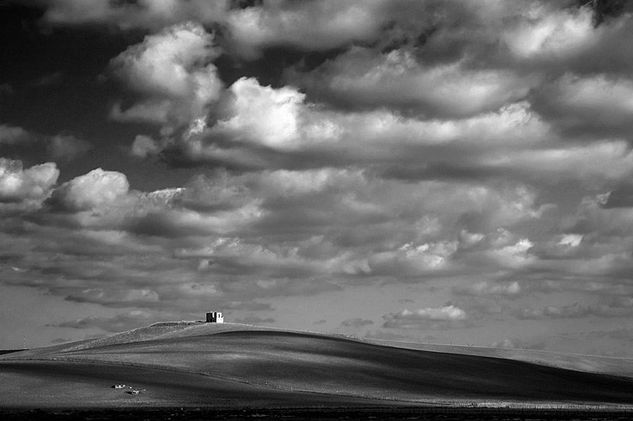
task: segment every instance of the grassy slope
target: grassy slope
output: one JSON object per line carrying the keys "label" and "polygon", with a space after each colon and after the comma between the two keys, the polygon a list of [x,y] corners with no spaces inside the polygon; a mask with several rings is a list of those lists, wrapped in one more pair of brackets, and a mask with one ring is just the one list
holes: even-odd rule
{"label": "grassy slope", "polygon": [[409,349],[491,357],[509,359],[574,370],[622,376],[633,377],[633,359],[579,354],[566,354],[539,350],[460,346],[456,345],[424,344],[382,340],[371,340],[367,342],[383,345]]}
{"label": "grassy slope", "polygon": [[[498,401],[603,402],[633,404],[633,380],[561,369],[499,358],[395,348],[335,337],[228,324],[222,325],[173,323],[155,325],[101,339],[9,354],[0,357],[0,404],[8,405],[6,396],[12,396],[10,384],[25,385],[43,376],[52,379],[57,375],[81,384],[99,382],[101,389],[109,382],[147,383],[146,379],[155,378],[154,382],[147,385],[148,392],[134,401],[162,402],[222,405],[232,402],[266,402],[273,405],[297,403],[340,405],[342,401],[371,403],[374,398],[394,401],[433,402],[463,400]],[[101,395],[87,392],[90,396],[81,398],[83,402],[95,401],[108,405],[119,401],[99,401]],[[68,395],[67,391],[41,390],[38,396]],[[173,379],[183,377],[176,386],[170,386],[159,379]]]}
{"label": "grassy slope", "polygon": [[12,353],[17,352],[23,351],[25,349],[15,349],[13,350],[0,350],[0,355]]}

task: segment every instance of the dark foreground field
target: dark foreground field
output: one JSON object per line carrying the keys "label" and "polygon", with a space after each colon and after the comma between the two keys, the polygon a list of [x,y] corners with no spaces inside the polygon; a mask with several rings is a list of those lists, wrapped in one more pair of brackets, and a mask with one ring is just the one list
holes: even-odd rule
{"label": "dark foreground field", "polygon": [[533,421],[548,420],[605,421],[612,420],[619,421],[630,420],[633,413],[624,411],[535,410],[531,409],[449,408],[431,408],[409,407],[402,408],[385,407],[381,408],[315,408],[241,409],[174,408],[151,409],[87,410],[66,409],[32,410],[0,410],[0,416],[7,421],[47,420],[60,421],[90,420],[94,421],[114,419],[124,421],[151,420],[191,421],[214,420],[277,420],[281,419],[290,421],[311,419],[326,420],[426,420],[433,421],[494,420]]}
{"label": "dark foreground field", "polygon": [[[240,325],[209,325],[193,323],[163,323],[106,338],[8,354],[0,356],[0,404],[2,419],[32,419],[65,416],[76,419],[143,419],[152,413],[161,419],[213,419],[268,418],[302,419],[308,416],[321,419],[390,419],[476,419],[483,415],[506,419],[614,419],[631,415],[624,412],[633,409],[633,378],[571,370],[506,359],[389,347],[339,337],[257,328]],[[32,408],[54,408],[44,412],[33,412]],[[125,384],[121,389],[112,388],[113,384]]]}

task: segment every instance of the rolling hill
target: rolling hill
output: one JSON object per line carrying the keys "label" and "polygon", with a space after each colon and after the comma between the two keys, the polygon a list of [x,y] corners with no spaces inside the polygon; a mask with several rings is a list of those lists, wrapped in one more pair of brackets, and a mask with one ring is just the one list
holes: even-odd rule
{"label": "rolling hill", "polygon": [[[405,348],[354,340],[342,337],[233,324],[216,325],[193,322],[162,323],[102,338],[13,353],[0,356],[0,406],[163,406],[270,407],[401,405],[473,405],[550,406],[581,405],[633,406],[633,379],[601,373],[592,373],[497,357]],[[126,384],[125,390],[110,388],[115,383]]]}

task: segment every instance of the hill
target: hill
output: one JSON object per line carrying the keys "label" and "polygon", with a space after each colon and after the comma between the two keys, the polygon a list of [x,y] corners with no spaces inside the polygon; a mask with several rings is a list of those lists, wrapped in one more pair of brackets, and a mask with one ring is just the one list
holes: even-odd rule
{"label": "hill", "polygon": [[[341,337],[232,324],[217,325],[192,322],[161,323],[100,339],[59,345],[0,356],[0,406],[191,406],[349,406],[421,404],[444,405],[512,405],[516,406],[633,405],[633,379],[609,375],[577,371],[501,358],[402,348],[353,340]],[[115,382],[133,387],[120,390],[109,388]],[[140,390],[137,396],[131,390]]]}
{"label": "hill", "polygon": [[528,349],[483,347],[437,344],[414,343],[373,339],[367,341],[371,343],[401,348],[430,351],[490,357],[509,359],[573,370],[629,377],[633,378],[633,359],[629,358],[576,354],[569,354],[540,350]]}

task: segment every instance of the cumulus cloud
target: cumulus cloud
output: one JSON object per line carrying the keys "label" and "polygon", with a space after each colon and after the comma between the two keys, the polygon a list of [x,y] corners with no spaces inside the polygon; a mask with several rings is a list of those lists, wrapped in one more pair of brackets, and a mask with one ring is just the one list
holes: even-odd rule
{"label": "cumulus cloud", "polygon": [[160,149],[159,145],[154,139],[149,136],[143,135],[137,135],[134,140],[131,146],[130,153],[133,156],[140,158],[146,158],[152,156],[157,155]]}
{"label": "cumulus cloud", "polygon": [[119,332],[146,325],[154,320],[152,313],[140,310],[132,310],[126,313],[121,313],[112,317],[104,317],[90,316],[56,324],[53,326],[60,327],[77,329],[94,328],[98,328],[107,332]]}
{"label": "cumulus cloud", "polygon": [[135,305],[147,306],[149,304],[158,302],[160,298],[158,293],[151,289],[146,288],[140,289],[127,288],[117,290],[113,289],[93,288],[87,288],[72,292],[64,298],[69,301],[84,303],[96,303],[113,307],[119,306],[124,307]]}
{"label": "cumulus cloud", "polygon": [[222,83],[217,75],[217,69],[212,62],[219,54],[218,48],[214,46],[213,35],[209,33],[199,24],[189,22],[168,27],[156,34],[149,35],[140,43],[129,48],[111,61],[112,71],[142,98],[124,109],[120,103],[115,105],[111,112],[111,118],[124,121],[148,121],[171,128],[189,124],[192,120],[205,116],[211,103],[218,99],[222,88]]}
{"label": "cumulus cloud", "polygon": [[504,296],[511,297],[518,296],[522,291],[520,284],[516,281],[505,283],[493,283],[485,281],[481,281],[470,285],[457,287],[453,289],[454,293],[465,295],[482,296]]}
{"label": "cumulus cloud", "polygon": [[59,1],[46,1],[47,9],[44,17],[45,21],[54,25],[69,24],[77,25],[92,23],[108,25],[126,30],[141,28],[154,30],[177,23],[193,19],[199,19],[206,22],[212,22],[221,18],[227,9],[228,1],[209,2],[202,0],[198,0],[183,2],[176,0],[159,1],[143,0],[133,3],[122,3],[104,2],[97,0],[63,0]]}
{"label": "cumulus cloud", "polygon": [[379,273],[394,273],[399,267],[403,275],[410,274],[419,274],[431,271],[442,270],[447,264],[449,259],[457,249],[457,242],[440,242],[438,243],[426,243],[418,245],[414,245],[407,243],[398,248],[397,250],[380,252],[375,254],[369,259],[368,263],[370,270]]}
{"label": "cumulus cloud", "polygon": [[384,1],[367,1],[333,2],[329,1],[300,4],[284,1],[267,2],[261,7],[252,7],[234,11],[227,15],[226,23],[230,29],[231,40],[236,43],[242,54],[253,56],[260,48],[282,45],[287,45],[308,50],[324,50],[339,47],[357,41],[373,39],[379,35],[381,25],[387,18],[378,14],[383,10]]}
{"label": "cumulus cloud", "polygon": [[0,124],[0,153],[25,161],[51,160],[61,163],[65,163],[74,159],[92,149],[92,144],[71,134],[61,133],[54,135],[49,135],[43,134],[17,126],[13,126],[4,124]]}
{"label": "cumulus cloud", "polygon": [[582,240],[583,236],[578,234],[564,234],[560,239],[558,243],[558,245],[570,247],[578,247],[580,244]]}
{"label": "cumulus cloud", "polygon": [[112,171],[104,171],[100,167],[84,175],[75,178],[61,185],[54,191],[50,202],[56,207],[70,211],[81,211],[93,209],[105,205],[110,204],[122,196],[127,194],[129,190],[129,184],[125,175],[121,173]]}
{"label": "cumulus cloud", "polygon": [[[213,179],[197,178],[178,200],[189,209],[199,212],[223,212],[234,208],[233,213],[248,209],[260,209],[250,221],[249,231],[269,234],[276,232],[298,241],[284,249],[271,249],[234,238],[227,238],[195,251],[184,253],[193,257],[222,258],[233,256],[245,262],[251,259],[262,264],[267,261],[280,267],[301,267],[305,269],[352,274],[373,274],[409,276],[454,269],[451,261],[460,246],[456,241],[437,241],[466,214],[471,214],[471,229],[494,230],[498,223],[509,224],[536,217],[529,196],[508,194],[485,188],[475,191],[471,186],[428,182],[413,184],[385,181],[358,171],[330,169],[303,171],[275,171],[231,177],[223,175]],[[519,258],[523,251],[502,249],[520,240],[511,238],[503,243],[496,242],[502,253]],[[338,227],[337,234],[326,237],[310,234],[334,226]],[[389,221],[392,214],[401,214],[402,221]],[[399,202],[390,199],[403,194],[408,200]],[[349,252],[341,253],[340,246],[348,248]],[[363,225],[363,235],[355,229]],[[356,192],[353,197],[348,194],[351,188]]]}
{"label": "cumulus cloud", "polygon": [[602,136],[619,136],[626,135],[631,129],[630,121],[633,109],[630,98],[633,91],[633,81],[626,77],[601,74],[586,76],[582,76],[571,74],[565,74],[560,79],[545,85],[537,92],[533,101],[537,110],[556,123],[560,129],[585,138],[598,133]]}
{"label": "cumulus cloud", "polygon": [[251,58],[257,56],[263,48],[279,46],[290,46],[306,50],[325,50],[344,46],[356,41],[375,39],[380,35],[381,28],[388,18],[384,13],[386,2],[378,0],[344,2],[317,2],[297,3],[290,1],[268,1],[249,7],[232,7],[229,1],[206,2],[202,0],[186,1],[170,0],[157,2],[144,0],[134,3],[104,3],[97,1],[62,0],[58,1],[45,1],[46,11],[43,18],[45,22],[54,25],[64,25],[99,24],[126,30],[138,28],[155,31],[167,26],[193,20],[209,25],[220,24],[226,29],[226,42],[240,55]]}
{"label": "cumulus cloud", "polygon": [[508,30],[504,35],[504,39],[511,53],[519,59],[526,60],[555,60],[561,57],[566,58],[580,54],[593,46],[596,41],[592,34],[594,29],[593,20],[593,13],[590,8],[570,9],[556,11],[544,6],[536,5],[531,11],[532,19],[521,22],[516,28]]}
{"label": "cumulus cloud", "polygon": [[[492,113],[485,113],[472,118],[454,121],[422,120],[406,118],[384,111],[339,114],[321,111],[305,101],[303,95],[294,89],[262,87],[254,79],[240,79],[230,89],[235,99],[228,108],[230,117],[222,119],[196,136],[188,136],[176,144],[168,144],[165,156],[192,162],[222,163],[229,166],[264,167],[314,166],[319,160],[340,165],[372,165],[396,176],[421,178],[443,176],[463,171],[476,177],[512,176],[516,179],[547,184],[559,179],[608,184],[632,172],[631,156],[625,142],[615,140],[586,145],[565,145],[550,141],[557,138],[556,133],[522,104],[514,104]],[[596,164],[609,161],[609,166]],[[459,151],[468,155],[454,155]]]}
{"label": "cumulus cloud", "polygon": [[46,198],[57,181],[59,175],[59,171],[54,163],[48,163],[37,165],[24,169],[21,161],[16,161],[3,158],[0,158],[0,201],[5,202],[20,202],[30,200],[40,201]]}
{"label": "cumulus cloud", "polygon": [[353,319],[348,319],[344,320],[341,322],[341,326],[354,328],[356,329],[375,324],[372,320],[359,318],[351,318]]}
{"label": "cumulus cloud", "polygon": [[490,346],[494,348],[519,349],[533,349],[538,350],[544,348],[545,344],[541,342],[528,342],[524,340],[516,338],[505,338],[501,340],[493,342]]}
{"label": "cumulus cloud", "polygon": [[521,319],[573,319],[582,318],[590,316],[601,317],[630,317],[633,313],[629,300],[619,300],[615,299],[611,303],[591,305],[585,305],[578,303],[560,306],[547,306],[540,308],[526,308],[522,309],[517,313],[517,317]]}
{"label": "cumulus cloud", "polygon": [[316,104],[308,102],[300,91],[291,87],[273,88],[261,85],[254,78],[241,78],[230,87],[224,115],[208,128],[186,136],[175,144],[167,143],[165,153],[173,155],[178,152],[175,158],[196,163],[213,162],[250,167],[264,167],[279,166],[292,168],[318,165],[319,161],[340,165],[361,165],[392,166],[397,161],[400,166],[414,165],[407,159],[416,156],[415,165],[428,170],[431,165],[449,160],[459,150],[471,152],[470,162],[457,163],[481,168],[490,167],[498,163],[478,160],[489,148],[513,140],[510,145],[521,151],[546,139],[548,128],[524,103],[513,104],[492,112],[465,119],[449,120],[407,118],[387,110],[359,112],[337,112],[324,110]]}
{"label": "cumulus cloud", "polygon": [[34,140],[32,135],[26,130],[20,127],[1,124],[0,127],[0,145],[11,145],[29,142]]}
{"label": "cumulus cloud", "polygon": [[[244,321],[282,324],[289,318],[273,305],[288,297],[307,296],[322,304],[325,295],[378,286],[396,291],[383,305],[385,336],[397,328],[438,329],[497,326],[521,319],[565,319],[603,323],[630,316],[633,233],[633,157],[630,146],[633,49],[624,41],[633,37],[632,7],[604,12],[604,2],[486,2],[385,0],[297,2],[289,1],[242,2],[165,1],[106,2],[64,0],[42,2],[44,23],[54,26],[101,24],[143,39],[111,59],[109,69],[125,90],[110,103],[110,124],[132,122],[130,156],[166,161],[159,178],[147,175],[152,165],[127,170],[123,159],[118,171],[93,170],[56,186],[58,171],[52,162],[24,169],[18,161],[0,160],[0,237],[2,282],[41,288],[70,302],[151,310],[159,307],[189,315],[190,308],[217,305],[240,314]],[[87,145],[72,135],[34,135],[24,128],[0,125],[0,147],[12,153],[21,147],[38,148],[59,162],[86,151]],[[116,320],[87,319],[69,323],[79,327],[123,328],[146,319],[129,315]],[[417,303],[421,288],[444,306],[401,311],[404,293]],[[344,328],[370,326],[350,312],[340,316]],[[132,189],[126,173],[135,184],[149,186],[146,192]],[[187,167],[171,179],[172,167]],[[176,182],[191,173],[190,181]]]}
{"label": "cumulus cloud", "polygon": [[438,328],[447,327],[460,324],[468,319],[466,312],[460,308],[452,304],[447,305],[435,308],[429,307],[411,311],[412,310],[405,309],[397,313],[391,313],[384,316],[385,321],[382,327],[389,328],[412,328],[425,327]]}
{"label": "cumulus cloud", "polygon": [[[467,226],[470,231],[479,232],[479,247],[505,247],[516,243],[521,238],[510,234],[502,242],[493,235],[498,224],[512,224],[534,218],[533,199],[523,191],[483,188],[473,190],[471,185],[431,182],[412,183],[385,179],[361,170],[324,168],[315,170],[279,170],[240,174],[221,171],[211,176],[197,176],[182,187],[148,192],[130,190],[125,174],[97,169],[68,181],[54,190],[46,208],[31,218],[38,223],[31,235],[39,244],[40,253],[32,256],[31,267],[42,273],[57,273],[58,279],[47,288],[73,302],[97,303],[111,307],[132,305],[144,308],[165,307],[188,308],[187,301],[230,300],[239,297],[271,297],[312,294],[342,289],[339,284],[365,278],[419,281],[419,276],[431,276],[435,273],[455,274],[483,261],[477,250],[462,250],[459,242],[447,239],[458,235]],[[52,252],[66,256],[50,261],[45,256]],[[89,256],[111,256],[97,264]],[[24,280],[22,274],[12,274],[13,278]],[[460,221],[469,214],[470,222]],[[152,273],[160,268],[161,276]],[[79,262],[72,256],[83,256]],[[394,197],[407,197],[403,202]]]}
{"label": "cumulus cloud", "polygon": [[439,64],[431,66],[420,64],[410,49],[398,49],[385,53],[377,53],[373,49],[356,47],[305,74],[294,71],[288,74],[289,80],[304,88],[313,97],[333,102],[348,108],[370,108],[393,107],[397,109],[416,111],[429,117],[463,117],[496,110],[504,105],[522,100],[536,82],[533,76],[524,77],[505,69],[493,70],[470,69],[462,63]]}
{"label": "cumulus cloud", "polygon": [[86,141],[75,137],[71,135],[57,135],[50,138],[47,148],[49,154],[51,158],[57,161],[66,161],[71,160],[85,153],[91,149],[92,145]]}
{"label": "cumulus cloud", "polygon": [[270,87],[262,86],[253,78],[241,78],[229,88],[229,92],[232,96],[230,106],[232,117],[226,120],[220,120],[214,128],[214,132],[221,136],[226,135],[237,141],[253,141],[274,148],[285,148],[297,141],[299,121],[298,120],[304,95],[291,88],[274,89]]}
{"label": "cumulus cloud", "polygon": [[346,47],[355,44],[378,44],[386,48],[407,44],[426,47],[422,54],[428,59],[443,60],[463,55],[473,57],[502,52],[521,62],[544,64],[560,62],[593,68],[601,63],[588,63],[585,57],[595,55],[606,56],[611,63],[626,64],[628,50],[625,44],[616,49],[604,49],[615,41],[626,38],[631,31],[629,8],[611,7],[607,1],[575,5],[564,2],[551,3],[537,0],[518,3],[485,2],[476,6],[457,1],[392,1],[382,0],[338,2],[332,1],[316,2],[268,1],[247,5],[240,5],[229,1],[207,2],[200,0],[187,1],[169,0],[157,2],[143,0],[133,3],[113,3],[96,1],[64,0],[56,1],[46,0],[41,3],[46,9],[42,20],[53,25],[101,24],[124,30],[139,29],[155,32],[167,26],[193,20],[209,26],[222,25],[226,44],[236,53],[249,58],[257,57],[266,48],[283,46],[309,51],[320,51]]}

